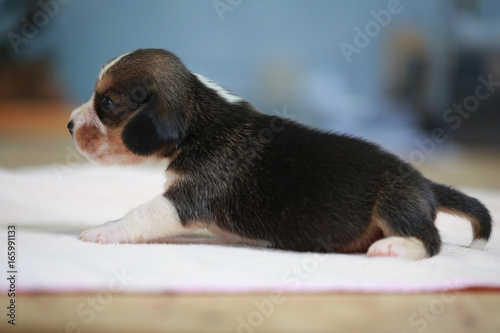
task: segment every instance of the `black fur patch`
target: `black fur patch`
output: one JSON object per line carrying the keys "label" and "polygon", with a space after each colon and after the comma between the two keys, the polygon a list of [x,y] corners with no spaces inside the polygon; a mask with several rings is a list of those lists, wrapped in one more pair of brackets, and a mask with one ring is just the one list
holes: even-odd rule
{"label": "black fur patch", "polygon": [[151,155],[166,146],[178,146],[184,136],[184,121],[181,110],[167,109],[162,106],[152,97],[150,101],[143,109],[138,110],[136,114],[131,118],[122,131],[122,139],[127,148],[137,155]]}

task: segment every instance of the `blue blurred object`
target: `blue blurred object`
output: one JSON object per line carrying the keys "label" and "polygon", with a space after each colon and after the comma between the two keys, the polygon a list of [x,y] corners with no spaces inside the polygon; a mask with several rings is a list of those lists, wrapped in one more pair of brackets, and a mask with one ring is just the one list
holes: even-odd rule
{"label": "blue blurred object", "polygon": [[[238,0],[181,1],[147,0],[41,0],[28,2],[38,12],[39,34],[17,45],[16,60],[26,60],[41,54],[50,54],[57,72],[65,84],[67,97],[79,104],[89,98],[100,67],[115,56],[139,48],[165,48],[177,54],[190,69],[214,80],[250,101],[264,112],[273,113],[277,110],[299,121],[324,128],[364,136],[395,149],[399,146],[411,146],[414,138],[421,134],[422,122],[429,129],[442,125],[442,113],[451,106],[450,66],[453,61],[454,41],[450,39],[457,26],[466,31],[473,31],[477,25],[486,22],[493,28],[499,30],[500,2],[494,0],[476,1],[453,0],[441,1],[380,0],[368,1],[294,0],[258,1]],[[21,36],[22,13],[12,8],[12,2],[3,1],[0,28],[3,34],[15,33]],[[43,22],[43,12],[49,21]]]}

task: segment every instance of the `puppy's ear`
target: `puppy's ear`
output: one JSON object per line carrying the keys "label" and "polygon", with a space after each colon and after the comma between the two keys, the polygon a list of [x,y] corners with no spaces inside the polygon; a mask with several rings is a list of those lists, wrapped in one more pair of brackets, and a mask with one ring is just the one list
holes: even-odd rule
{"label": "puppy's ear", "polygon": [[160,104],[157,99],[153,96],[146,99],[144,106],[138,110],[125,126],[122,132],[122,139],[126,147],[135,154],[140,155],[151,155],[165,146],[178,146],[184,136],[184,113],[182,109]]}

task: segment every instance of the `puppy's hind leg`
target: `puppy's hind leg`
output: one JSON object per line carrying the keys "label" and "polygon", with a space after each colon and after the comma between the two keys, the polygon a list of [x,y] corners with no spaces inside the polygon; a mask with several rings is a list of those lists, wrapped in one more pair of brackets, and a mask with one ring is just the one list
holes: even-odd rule
{"label": "puppy's hind leg", "polygon": [[111,243],[134,243],[151,242],[171,236],[180,235],[189,232],[189,229],[182,225],[176,210],[172,202],[162,195],[140,206],[126,214],[122,219],[89,229],[83,232],[79,238],[84,241],[104,244]]}
{"label": "puppy's hind leg", "polygon": [[434,224],[434,220],[436,215],[436,206],[433,193],[429,190],[425,183],[421,183],[420,186],[407,186],[398,188],[392,187],[388,187],[379,193],[372,217],[383,232],[386,237],[372,244],[367,253],[368,256],[387,256],[398,257],[413,260],[417,260],[435,255],[439,252],[441,244],[439,233]]}
{"label": "puppy's hind leg", "polygon": [[428,256],[423,242],[417,238],[413,237],[402,237],[394,236],[392,237],[384,238],[372,244],[368,250],[367,255],[372,257],[377,256],[395,257],[413,260],[417,260],[422,259]]}

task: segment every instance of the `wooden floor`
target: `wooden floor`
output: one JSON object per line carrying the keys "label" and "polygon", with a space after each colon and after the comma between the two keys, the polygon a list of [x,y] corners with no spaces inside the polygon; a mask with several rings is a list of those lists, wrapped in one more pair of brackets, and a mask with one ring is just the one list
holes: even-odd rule
{"label": "wooden floor", "polygon": [[[279,304],[272,303],[268,294],[238,295],[108,295],[104,293],[73,295],[25,295],[17,297],[18,311],[15,330],[7,323],[4,317],[0,323],[0,332],[115,332],[119,333],[136,332],[292,332],[310,333],[315,332],[384,333],[451,332],[500,333],[499,306],[498,293],[457,291],[448,293],[406,295],[380,294],[371,295],[361,294],[340,294],[286,295]],[[0,304],[6,304],[6,297],[0,297]]]}
{"label": "wooden floor", "polygon": [[[286,295],[277,304],[270,302],[271,295],[261,294],[231,295],[150,294],[146,295],[110,294],[105,292],[84,294],[42,294],[16,295],[17,313],[15,327],[7,323],[6,310],[8,299],[7,295],[0,295],[0,303],[3,309],[0,324],[0,332],[205,332],[352,332],[394,332],[398,333],[429,332],[500,332],[500,292],[493,290],[469,290],[444,293],[418,294],[324,294]],[[65,127],[72,107],[58,103],[0,103],[0,167],[12,168],[55,163],[67,163],[68,149],[72,144]],[[461,186],[477,186],[500,190],[500,154],[487,151],[469,150],[439,162],[434,161],[421,167],[426,176],[440,182]]]}

